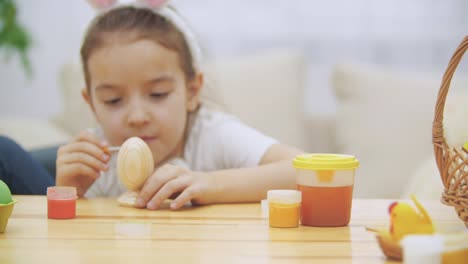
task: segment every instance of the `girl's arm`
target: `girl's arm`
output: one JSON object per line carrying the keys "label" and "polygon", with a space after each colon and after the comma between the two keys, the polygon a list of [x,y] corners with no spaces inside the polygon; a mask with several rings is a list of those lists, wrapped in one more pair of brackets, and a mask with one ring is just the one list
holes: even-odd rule
{"label": "girl's arm", "polygon": [[243,202],[257,202],[265,198],[268,190],[275,189],[295,189],[295,170],[292,166],[292,161],[295,156],[303,152],[299,150],[282,144],[275,144],[270,147],[262,158],[259,166],[250,168],[244,168],[223,170],[208,172],[196,172],[190,171],[178,166],[170,165],[164,165],[155,172],[145,184],[139,194],[137,201],[137,207],[146,207],[150,209],[157,209],[168,198],[176,196],[175,200],[171,204],[171,209],[177,209],[190,201],[197,204],[228,203]]}
{"label": "girl's arm", "polygon": [[296,189],[295,170],[292,165],[292,161],[296,155],[303,153],[302,151],[283,144],[275,144],[270,147],[262,158],[259,166],[250,168],[245,168],[233,169],[209,172],[207,176],[212,178],[214,190],[213,192],[214,196],[207,200],[208,203],[222,203],[245,202],[256,202],[265,198],[268,190],[277,189]]}

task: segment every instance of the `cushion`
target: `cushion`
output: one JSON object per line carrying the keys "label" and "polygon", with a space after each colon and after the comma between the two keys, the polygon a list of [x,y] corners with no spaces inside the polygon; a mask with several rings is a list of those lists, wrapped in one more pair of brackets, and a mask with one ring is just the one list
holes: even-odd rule
{"label": "cushion", "polygon": [[225,108],[249,125],[285,143],[296,146],[302,149],[307,149],[311,138],[307,133],[304,123],[304,117],[302,99],[305,88],[305,64],[302,56],[295,52],[285,50],[281,51],[270,51],[246,57],[228,60],[224,62],[220,61],[208,64],[207,77],[211,79],[214,87],[218,88]]}
{"label": "cushion", "polygon": [[[233,59],[220,60],[208,62],[206,66],[206,84],[202,93],[202,100],[207,104],[232,113],[248,124],[267,134],[287,143],[301,147],[307,145],[308,140],[302,120],[302,96],[305,84],[304,70],[305,66],[301,55],[291,51],[278,50],[265,52],[260,54]],[[53,118],[53,122],[71,133],[76,134],[84,128],[96,126],[95,121],[91,112],[81,96],[81,90],[84,86],[81,69],[78,63],[71,63],[64,66],[61,73],[61,84],[63,100],[63,111]]]}
{"label": "cushion", "polygon": [[439,174],[434,155],[426,157],[420,165],[416,167],[415,171],[404,186],[402,191],[401,198],[408,199],[412,193],[419,199],[432,199],[436,200],[440,199],[444,188],[441,178]]}
{"label": "cushion", "polygon": [[70,135],[58,127],[46,121],[24,117],[0,117],[0,134],[10,137],[23,147],[28,150],[46,146],[54,146],[66,142],[71,139]]}
{"label": "cushion", "polygon": [[358,170],[355,182],[355,197],[363,197],[396,198],[400,196],[408,181],[423,161],[433,155],[432,134],[432,124],[436,99],[443,72],[433,74],[427,73],[404,73],[369,65],[341,64],[335,67],[333,75],[333,87],[338,99],[336,134],[337,145],[340,152],[354,154],[361,162],[361,166]]}
{"label": "cushion", "polygon": [[59,85],[61,89],[62,103],[62,112],[52,117],[51,121],[72,135],[76,135],[85,128],[94,127],[96,126],[96,122],[90,108],[82,97],[81,91],[85,86],[84,78],[81,67],[79,63],[67,63],[62,68],[59,74]]}

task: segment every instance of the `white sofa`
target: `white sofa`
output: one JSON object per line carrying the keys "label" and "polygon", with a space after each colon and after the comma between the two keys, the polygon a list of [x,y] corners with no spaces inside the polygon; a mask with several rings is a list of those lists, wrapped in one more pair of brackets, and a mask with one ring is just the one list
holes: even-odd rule
{"label": "white sofa", "polygon": [[[332,76],[332,87],[338,102],[337,116],[325,116],[305,112],[302,105],[306,81],[306,64],[300,53],[288,51],[273,51],[258,55],[226,61],[209,63],[206,68],[209,84],[204,95],[210,101],[222,102],[218,106],[225,110],[233,113],[249,124],[281,141],[294,145],[308,152],[329,152],[353,154],[362,162],[356,176],[355,197],[369,197],[392,198],[406,197],[412,192],[423,198],[429,197],[438,198],[442,188],[432,153],[431,128],[436,97],[442,73],[426,74],[405,74],[370,65],[346,64],[335,65]],[[30,120],[23,118],[0,118],[0,133],[10,136],[28,149],[65,142],[82,129],[96,125],[86,105],[81,99],[80,93],[83,83],[80,66],[72,63],[64,66],[60,76],[64,107],[62,112],[46,121]],[[463,113],[459,103],[468,98],[464,95],[452,97],[461,101],[453,103],[449,98],[447,113]],[[453,134],[455,139],[460,134],[468,135],[468,130]],[[461,137],[456,144],[468,138]],[[462,123],[454,119],[453,124]]]}

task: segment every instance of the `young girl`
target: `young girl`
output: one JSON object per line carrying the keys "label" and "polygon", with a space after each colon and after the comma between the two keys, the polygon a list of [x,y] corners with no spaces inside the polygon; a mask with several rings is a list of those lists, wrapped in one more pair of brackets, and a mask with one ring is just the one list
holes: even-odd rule
{"label": "young girl", "polygon": [[[188,202],[199,204],[260,201],[270,189],[295,188],[295,179],[291,161],[301,151],[279,143],[240,122],[235,117],[209,109],[200,102],[200,93],[204,83],[204,77],[201,71],[198,50],[192,36],[174,9],[168,6],[150,6],[150,2],[143,7],[135,5],[110,8],[92,21],[85,36],[81,51],[86,86],[81,93],[92,110],[100,126],[96,131],[85,130],[70,143],[58,149],[56,185],[77,186],[78,194],[85,197],[118,196],[125,191],[116,174],[115,154],[110,156],[107,146],[119,146],[128,138],[136,136],[144,140],[150,148],[154,157],[155,169],[139,192],[136,206],[155,210],[168,198],[174,198],[169,207],[176,210]],[[183,161],[184,166],[173,163],[174,159]]]}

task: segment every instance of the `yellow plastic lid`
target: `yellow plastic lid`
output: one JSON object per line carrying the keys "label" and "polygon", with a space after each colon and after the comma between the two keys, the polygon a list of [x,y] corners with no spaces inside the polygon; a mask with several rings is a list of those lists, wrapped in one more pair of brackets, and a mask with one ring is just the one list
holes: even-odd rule
{"label": "yellow plastic lid", "polygon": [[339,154],[326,154],[320,153],[318,154],[306,154],[298,155],[293,161],[293,166],[298,169],[315,170],[343,170],[354,169],[359,167],[359,161],[355,157],[351,155]]}

